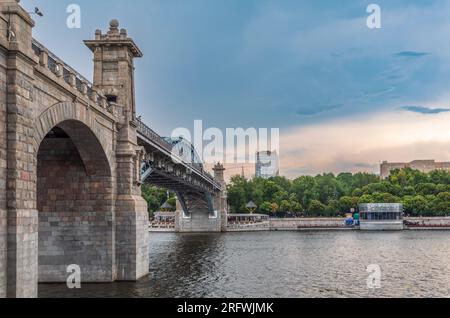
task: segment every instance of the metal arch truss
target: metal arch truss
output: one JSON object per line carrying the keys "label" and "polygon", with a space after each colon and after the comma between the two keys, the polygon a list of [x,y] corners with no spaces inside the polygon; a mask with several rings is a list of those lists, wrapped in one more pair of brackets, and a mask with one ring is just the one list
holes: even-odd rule
{"label": "metal arch truss", "polygon": [[222,184],[216,181],[204,168],[199,156],[193,145],[186,140],[181,138],[163,138],[142,122],[139,119],[136,123],[137,129],[138,145],[143,147],[145,154],[142,159],[141,170],[141,183],[145,182],[155,186],[167,189],[176,193],[184,213],[184,217],[190,217],[193,212],[197,211],[208,212],[211,218],[218,217],[214,207],[214,195],[219,194],[222,190]]}
{"label": "metal arch truss", "polygon": [[[218,182],[205,170],[198,154],[193,145],[183,139],[162,138],[155,132],[141,121],[137,119],[136,123],[137,129],[138,144],[144,147],[148,163],[154,170],[148,175],[143,177],[153,176],[154,173],[167,177],[176,182],[184,183],[185,188],[194,188],[198,191],[208,191],[213,192],[222,190],[222,185]],[[184,161],[182,156],[177,156],[182,153],[188,157],[189,161]],[[146,178],[142,178],[143,183]]]}
{"label": "metal arch truss", "polygon": [[184,217],[190,217],[191,215],[191,214],[188,208],[185,196],[181,193],[180,192],[176,192],[177,197],[179,201],[183,211]]}
{"label": "metal arch truss", "polygon": [[152,167],[152,163],[149,161],[144,161],[141,166],[141,178],[142,182],[146,182],[145,181],[154,171],[154,169]]}

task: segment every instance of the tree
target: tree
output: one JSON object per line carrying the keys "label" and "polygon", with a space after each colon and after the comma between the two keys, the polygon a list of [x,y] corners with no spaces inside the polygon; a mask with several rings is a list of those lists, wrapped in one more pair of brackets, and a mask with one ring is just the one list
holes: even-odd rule
{"label": "tree", "polygon": [[269,202],[265,202],[261,204],[259,208],[259,211],[264,214],[270,214],[272,211],[272,204]]}
{"label": "tree", "polygon": [[287,191],[281,190],[279,191],[277,191],[273,196],[273,197],[272,201],[276,203],[281,206],[283,201],[287,201],[287,203],[289,198],[289,194]]}
{"label": "tree", "polygon": [[308,211],[308,215],[313,216],[321,216],[326,212],[327,206],[326,206],[319,201],[317,200],[312,200],[309,206]]}
{"label": "tree", "polygon": [[353,198],[348,196],[344,196],[340,198],[338,202],[338,207],[340,211],[341,212],[345,213],[349,213],[351,210],[352,209],[356,209],[357,202],[354,202]]}
{"label": "tree", "polygon": [[401,192],[402,195],[405,196],[409,195],[410,197],[411,195],[414,196],[416,194],[415,189],[413,186],[406,186],[408,187],[404,187]]}
{"label": "tree", "polygon": [[296,201],[293,201],[291,202],[292,212],[297,213],[302,213],[304,212],[304,208],[303,207],[300,203]]}
{"label": "tree", "polygon": [[362,189],[358,188],[357,188],[353,190],[352,195],[352,196],[357,197],[359,197],[363,195],[363,193]]}
{"label": "tree", "polygon": [[272,213],[276,213],[279,212],[279,205],[276,203],[272,203],[271,206],[271,211]]}
{"label": "tree", "polygon": [[376,202],[372,196],[367,194],[363,195],[359,198],[358,203],[359,204],[370,203],[374,203]]}
{"label": "tree", "polygon": [[329,200],[328,204],[326,206],[325,211],[327,215],[327,216],[331,216],[342,215],[342,213],[343,212],[339,211],[339,201],[335,199],[331,199],[333,200]]}
{"label": "tree", "polygon": [[294,180],[293,183],[292,188],[295,193],[297,197],[298,202],[299,202],[304,206],[308,206],[312,200],[319,200],[319,191],[318,193],[316,178],[308,176],[303,176]]}
{"label": "tree", "polygon": [[[142,196],[147,202],[148,206],[148,210],[151,216],[154,212],[155,212],[159,210],[160,208],[168,198],[167,197],[167,190],[155,187],[147,184],[143,184],[142,189]],[[174,193],[169,196],[174,198]],[[175,204],[171,204],[175,209]]]}
{"label": "tree", "polygon": [[228,202],[230,206],[232,214],[233,213],[246,212],[245,205],[251,200],[248,200],[246,192],[247,184],[247,180],[239,176],[232,177],[228,186],[227,185],[228,197]]}
{"label": "tree", "polygon": [[418,195],[411,198],[410,206],[411,210],[411,215],[416,216],[421,216],[425,215],[428,211],[428,203],[424,196],[420,195]]}
{"label": "tree", "polygon": [[389,191],[389,183],[387,182],[382,182],[378,183],[373,183],[363,187],[363,190],[364,194],[373,194],[378,192],[379,193],[385,193]]}
{"label": "tree", "polygon": [[354,176],[350,173],[342,173],[337,176],[337,180],[339,184],[339,186],[342,190],[344,195],[351,195],[351,194],[353,187],[353,182]]}
{"label": "tree", "polygon": [[372,196],[373,202],[380,203],[400,203],[401,201],[401,199],[389,193],[374,193]]}
{"label": "tree", "polygon": [[[232,212],[246,212],[245,205],[250,201],[255,202],[259,207],[258,211],[262,213],[271,213],[274,208],[273,204],[277,205],[276,210],[282,212],[305,212],[315,215],[334,215],[338,212],[345,213],[363,203],[391,203],[402,202],[405,207],[405,212],[416,215],[431,216],[448,214],[450,201],[447,196],[450,191],[450,171],[434,171],[428,174],[408,168],[393,171],[387,180],[382,180],[376,175],[365,173],[341,173],[337,177],[332,174],[325,174],[314,176],[304,176],[291,180],[281,177],[267,179],[257,178],[248,180],[239,176],[233,177],[227,188],[228,192],[228,202]],[[159,207],[165,197],[165,192],[158,192],[160,195],[150,194],[142,191],[152,209]]]}
{"label": "tree", "polygon": [[438,194],[432,204],[432,208],[431,208],[433,212],[436,216],[450,216],[450,192],[443,192],[439,194]]}
{"label": "tree", "polygon": [[432,183],[420,183],[415,186],[415,190],[417,194],[425,195],[429,195],[436,194],[436,185]]}
{"label": "tree", "polygon": [[292,207],[291,202],[287,200],[283,200],[281,203],[280,207],[280,211],[283,212],[292,212]]}

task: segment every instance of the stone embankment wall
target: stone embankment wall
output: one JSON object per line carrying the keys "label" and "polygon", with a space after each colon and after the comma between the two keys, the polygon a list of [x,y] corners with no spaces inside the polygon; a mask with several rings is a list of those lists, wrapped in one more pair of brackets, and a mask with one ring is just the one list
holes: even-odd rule
{"label": "stone embankment wall", "polygon": [[309,230],[348,230],[352,229],[345,226],[345,218],[295,218],[277,219],[273,218],[268,221],[244,225],[228,225],[227,232],[239,232],[262,231],[286,231]]}
{"label": "stone embankment wall", "polygon": [[[310,230],[356,230],[359,228],[345,227],[345,218],[294,218],[288,219],[270,219],[270,221],[258,224],[254,224],[250,226],[229,226],[227,232],[233,232],[260,231],[287,231]],[[430,218],[405,218],[405,229],[408,230],[450,230],[450,217],[437,217],[433,218],[429,217]]]}
{"label": "stone embankment wall", "polygon": [[406,218],[405,221],[405,229],[415,230],[426,229],[450,229],[450,217],[424,217],[420,218]]}
{"label": "stone embankment wall", "polygon": [[294,219],[270,219],[270,230],[301,230],[338,229],[349,229],[345,225],[345,219],[343,218],[298,218]]}

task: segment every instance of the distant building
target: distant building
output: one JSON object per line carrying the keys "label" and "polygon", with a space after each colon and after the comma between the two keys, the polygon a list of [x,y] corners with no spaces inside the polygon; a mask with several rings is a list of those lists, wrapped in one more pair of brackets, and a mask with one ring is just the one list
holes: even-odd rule
{"label": "distant building", "polygon": [[256,177],[268,179],[269,178],[279,176],[279,159],[278,155],[276,151],[265,151],[261,152],[257,152],[256,155],[256,174],[255,172]]}
{"label": "distant building", "polygon": [[421,172],[428,173],[435,170],[446,170],[450,171],[450,162],[437,162],[434,160],[416,160],[409,163],[391,163],[384,161],[381,165],[381,170],[380,175],[382,179],[388,178],[393,170],[400,169],[409,168],[421,171]]}

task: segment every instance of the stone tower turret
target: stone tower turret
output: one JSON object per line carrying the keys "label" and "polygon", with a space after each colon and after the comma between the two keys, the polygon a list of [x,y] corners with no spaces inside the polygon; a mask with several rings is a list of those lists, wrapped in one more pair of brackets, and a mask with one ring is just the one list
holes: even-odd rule
{"label": "stone tower turret", "polygon": [[224,176],[225,168],[221,163],[217,163],[213,168],[214,174],[214,179],[222,185],[222,191],[216,195],[215,202],[215,206],[220,215],[221,231],[224,232],[227,230],[228,213],[227,202],[227,197],[226,184]]}
{"label": "stone tower turret", "polygon": [[109,102],[119,105],[122,109],[125,120],[132,121],[135,119],[136,111],[134,88],[134,58],[141,58],[143,54],[133,40],[129,38],[125,29],[119,29],[119,21],[113,18],[110,22],[109,31],[104,35],[101,30],[96,30],[94,40],[83,41],[94,54],[94,80],[93,78],[94,89],[102,90],[107,97]]}
{"label": "stone tower turret", "polygon": [[117,280],[136,280],[148,273],[148,219],[147,204],[141,195],[140,169],[142,150],[137,143],[137,131],[134,74],[134,59],[142,57],[142,53],[133,40],[129,38],[125,29],[119,29],[119,22],[113,18],[110,22],[110,29],[105,35],[98,29],[95,33],[95,39],[84,41],[85,45],[94,53],[94,68],[93,89],[99,91],[105,95],[109,103],[119,116],[117,128],[116,159],[117,182],[116,225],[116,266]]}
{"label": "stone tower turret", "polygon": [[217,163],[214,167],[213,169],[214,173],[214,179],[219,182],[223,184],[225,183],[224,177],[224,173],[225,169],[223,165],[219,163]]}

